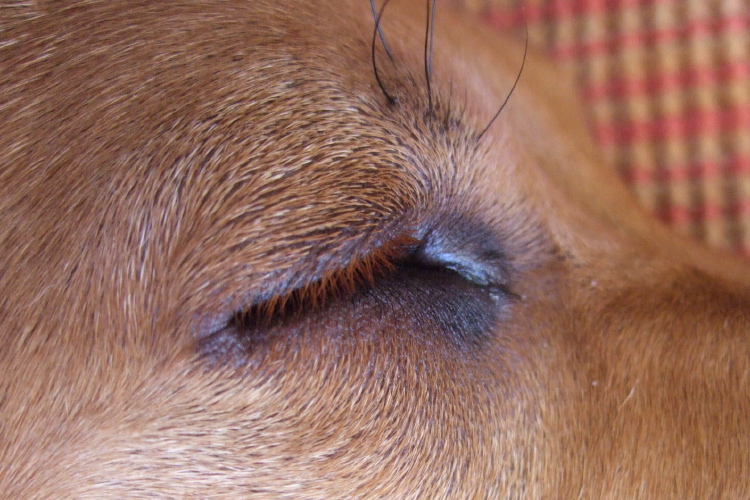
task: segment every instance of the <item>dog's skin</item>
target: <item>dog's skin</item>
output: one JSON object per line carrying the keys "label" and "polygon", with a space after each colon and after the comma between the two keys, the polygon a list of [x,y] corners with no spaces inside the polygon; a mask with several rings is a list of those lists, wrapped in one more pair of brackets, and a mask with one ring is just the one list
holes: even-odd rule
{"label": "dog's skin", "polygon": [[376,39],[377,82],[370,57],[375,23],[367,0],[301,2],[270,0],[225,2],[172,0],[5,2],[0,10],[0,491],[7,498],[197,497],[348,498],[743,498],[750,492],[750,264],[676,237],[645,215],[599,156],[588,137],[579,105],[553,68],[530,50],[517,88],[495,122],[481,134],[507,96],[521,66],[525,45],[491,35],[446,9],[437,9],[429,91],[424,68],[426,11],[422,2],[392,1],[383,12],[382,29],[394,61]]}

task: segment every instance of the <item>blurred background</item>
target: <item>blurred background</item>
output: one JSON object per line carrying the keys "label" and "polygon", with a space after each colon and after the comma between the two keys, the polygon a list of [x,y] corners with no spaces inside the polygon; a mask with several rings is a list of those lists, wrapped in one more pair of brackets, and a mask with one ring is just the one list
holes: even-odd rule
{"label": "blurred background", "polygon": [[523,37],[527,25],[530,44],[545,52],[574,76],[587,109],[592,133],[606,155],[638,197],[653,214],[684,234],[692,235],[715,247],[722,247],[750,256],[750,0],[443,0],[474,15],[493,29]]}

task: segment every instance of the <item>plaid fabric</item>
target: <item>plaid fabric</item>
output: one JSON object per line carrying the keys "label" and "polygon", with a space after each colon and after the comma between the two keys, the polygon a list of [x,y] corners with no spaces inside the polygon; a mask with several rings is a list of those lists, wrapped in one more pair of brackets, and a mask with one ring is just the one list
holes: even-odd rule
{"label": "plaid fabric", "polygon": [[558,62],[569,67],[576,77],[588,110],[593,133],[608,159],[615,164],[640,200],[657,216],[683,233],[691,234],[715,246],[729,248],[750,255],[750,3],[746,0],[448,0],[477,15],[492,27],[503,32],[516,31],[523,37],[523,26],[528,26],[530,43],[545,50]]}

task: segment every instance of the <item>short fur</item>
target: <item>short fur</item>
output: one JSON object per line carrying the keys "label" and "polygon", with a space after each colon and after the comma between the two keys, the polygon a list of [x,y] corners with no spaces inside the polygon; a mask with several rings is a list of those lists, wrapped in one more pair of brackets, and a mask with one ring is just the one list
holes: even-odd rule
{"label": "short fur", "polygon": [[195,497],[200,498],[742,498],[750,488],[750,265],[678,238],[644,215],[592,146],[571,91],[544,59],[530,52],[519,86],[494,124],[479,136],[509,92],[521,63],[524,45],[487,34],[455,13],[437,10],[429,98],[424,77],[424,4],[392,0],[380,24],[394,61],[377,41],[375,62],[392,104],[374,79],[371,56],[374,24],[368,1],[40,1],[0,5],[0,470],[0,491],[7,498]]}

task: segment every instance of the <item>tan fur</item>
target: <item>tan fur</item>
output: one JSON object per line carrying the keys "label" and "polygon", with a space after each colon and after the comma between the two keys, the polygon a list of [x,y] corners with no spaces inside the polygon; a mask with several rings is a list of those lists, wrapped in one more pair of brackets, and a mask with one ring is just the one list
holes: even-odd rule
{"label": "tan fur", "polygon": [[[395,62],[377,45],[377,63],[385,88],[398,102],[391,106],[376,82],[369,57],[374,23],[366,1],[80,1],[4,3],[0,7],[0,476],[4,498],[194,497],[199,498],[743,498],[750,488],[750,265],[675,237],[644,214],[599,157],[585,131],[579,104],[546,61],[530,52],[518,89],[484,138],[476,139],[507,94],[521,64],[523,46],[485,33],[453,12],[438,10],[430,107],[423,71],[424,5],[395,0],[384,12],[383,28]],[[386,263],[420,245],[456,255],[457,273],[432,267],[391,271]],[[457,264],[481,261],[509,292],[490,291]],[[267,322],[253,323],[252,314],[266,307]]]}

